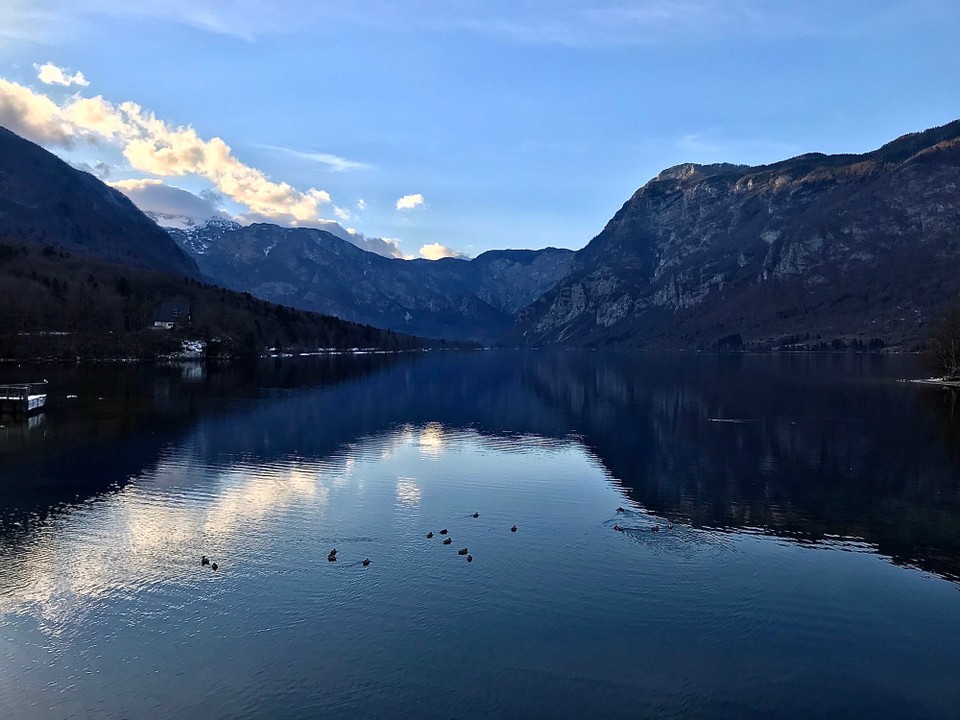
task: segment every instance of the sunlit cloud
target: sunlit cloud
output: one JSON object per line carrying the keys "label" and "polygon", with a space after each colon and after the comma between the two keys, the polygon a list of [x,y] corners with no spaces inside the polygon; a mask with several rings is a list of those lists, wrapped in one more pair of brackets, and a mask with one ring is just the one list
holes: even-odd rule
{"label": "sunlit cloud", "polygon": [[[129,196],[140,209],[152,215],[183,215],[197,221],[222,213],[217,206],[227,199],[245,208],[234,218],[243,225],[258,222],[323,229],[363,249],[391,258],[410,259],[410,255],[402,251],[399,239],[372,237],[340,225],[354,219],[348,207],[332,206],[336,220],[323,218],[320,209],[332,203],[328,191],[313,188],[301,191],[285,182],[273,181],[261,171],[239,160],[225,141],[218,137],[204,139],[190,126],[173,126],[133,102],[112,103],[101,96],[85,97],[76,94],[59,103],[44,94],[0,78],[0,124],[26,138],[50,147],[75,148],[78,142],[112,145],[119,149],[131,168],[157,177],[121,181],[113,185]],[[205,193],[217,196],[217,203],[164,183],[158,178],[200,177],[214,186]],[[422,195],[403,198],[415,206],[422,203]],[[366,209],[366,203],[361,199],[357,204],[358,209]],[[352,167],[361,164],[342,161]]]}
{"label": "sunlit cloud", "polygon": [[38,78],[42,83],[47,84],[66,86],[76,85],[81,86],[88,86],[89,84],[82,72],[78,71],[72,74],[67,70],[49,62],[41,65],[33,65],[38,72]]}
{"label": "sunlit cloud", "polygon": [[422,245],[418,253],[422,258],[430,260],[437,260],[443,258],[465,258],[464,254],[450,248],[439,243],[434,243]]}
{"label": "sunlit cloud", "polygon": [[362,211],[366,210],[367,206],[367,204],[363,198],[358,199],[358,200],[356,204],[356,208],[358,211]]}
{"label": "sunlit cloud", "polygon": [[330,202],[329,192],[314,188],[301,191],[284,182],[271,181],[263,172],[240,161],[225,141],[218,137],[204,139],[191,127],[170,125],[134,102],[111,103],[100,96],[89,98],[73,96],[60,105],[48,97],[16,83],[0,79],[0,122],[28,138],[46,144],[70,148],[78,139],[116,144],[134,169],[162,177],[198,176],[211,182],[218,191],[234,201],[263,216],[290,217],[298,221],[319,219],[320,208]]}
{"label": "sunlit cloud", "polygon": [[18,84],[0,78],[0,125],[37,143],[68,148],[73,145],[75,131],[71,124],[63,116],[61,108],[49,98]]}
{"label": "sunlit cloud", "polygon": [[396,201],[396,209],[401,211],[414,209],[423,205],[424,203],[424,198],[422,194],[418,193],[403,196]]}

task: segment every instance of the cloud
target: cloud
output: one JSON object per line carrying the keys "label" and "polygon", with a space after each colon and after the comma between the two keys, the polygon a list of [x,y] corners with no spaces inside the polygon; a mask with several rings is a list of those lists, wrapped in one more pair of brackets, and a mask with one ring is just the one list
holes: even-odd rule
{"label": "cloud", "polygon": [[38,72],[38,77],[41,82],[45,84],[51,85],[72,86],[70,85],[88,86],[89,84],[82,72],[78,71],[71,75],[69,71],[50,62],[39,65],[33,65]]}
{"label": "cloud", "polygon": [[[218,208],[228,199],[247,209],[235,219],[244,224],[259,222],[323,229],[361,248],[387,257],[409,259],[396,238],[369,237],[321,216],[320,209],[332,201],[327,191],[311,188],[301,192],[287,183],[270,180],[263,172],[240,161],[220,137],[204,139],[190,126],[173,126],[132,102],[113,103],[98,95],[93,97],[72,96],[59,104],[45,95],[18,84],[0,78],[0,124],[29,139],[47,146],[72,148],[79,142],[108,143],[119,148],[131,168],[160,177],[118,181],[113,185],[129,196],[138,207],[155,215],[186,217],[195,222],[224,213]],[[209,181],[214,187],[198,195],[165,183],[161,178],[195,176]],[[423,195],[417,194],[400,198],[397,207],[414,208],[423,204]],[[344,222],[353,218],[348,208],[333,206],[333,213]],[[111,167],[101,163],[94,168],[101,177],[108,175]],[[359,200],[357,208],[366,209],[366,202]]]}
{"label": "cloud", "polygon": [[106,180],[114,168],[110,165],[101,161],[97,161],[94,165],[81,161],[68,161],[68,164],[77,169],[95,176],[102,180]]}
{"label": "cloud", "polygon": [[362,211],[366,210],[367,206],[367,204],[363,198],[358,199],[358,200],[356,204],[356,208],[358,211]]}
{"label": "cloud", "polygon": [[41,144],[66,148],[72,147],[74,131],[70,124],[63,118],[60,107],[50,99],[19,84],[0,79],[0,125],[9,129],[18,134]]}
{"label": "cloud", "polygon": [[370,168],[370,164],[350,160],[334,154],[318,152],[306,152],[280,146],[265,144],[254,144],[254,146],[279,152],[291,156],[327,166],[334,172],[345,172],[353,170]]}
{"label": "cloud", "polygon": [[419,251],[419,255],[423,258],[430,260],[437,260],[443,258],[457,258],[462,259],[467,257],[463,254],[439,243],[424,244]]}
{"label": "cloud", "polygon": [[198,176],[209,180],[220,193],[256,213],[277,218],[290,217],[297,221],[315,220],[320,216],[320,208],[331,201],[326,190],[311,188],[301,191],[284,182],[271,181],[263,172],[240,161],[221,138],[203,139],[192,127],[172,126],[133,102],[112,103],[99,96],[89,98],[74,96],[59,105],[46,96],[18,84],[0,80],[0,123],[28,138],[47,145],[71,147],[77,139],[99,142],[106,141],[119,145],[123,155],[134,169],[164,177]]}
{"label": "cloud", "polygon": [[212,217],[226,215],[213,202],[183,189],[166,184],[161,180],[149,178],[123,180],[109,183],[112,187],[117,188],[130,198],[138,208],[154,217],[162,226],[164,218],[176,221],[185,218],[189,220],[188,224],[196,224]]}
{"label": "cloud", "polygon": [[406,195],[398,199],[396,203],[396,209],[401,211],[414,209],[424,204],[424,198],[421,193]]}

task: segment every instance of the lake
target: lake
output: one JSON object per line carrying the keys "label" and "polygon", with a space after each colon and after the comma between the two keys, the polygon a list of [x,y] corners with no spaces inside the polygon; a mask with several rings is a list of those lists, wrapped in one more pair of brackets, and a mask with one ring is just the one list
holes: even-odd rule
{"label": "lake", "polygon": [[[0,381],[50,379],[51,399],[45,414],[0,430],[0,718],[767,718],[944,718],[960,713],[960,408],[953,392],[899,381],[925,374],[912,357],[857,355],[671,355],[502,351],[288,358],[219,367],[118,364],[0,366]],[[200,566],[204,554],[219,567]]]}

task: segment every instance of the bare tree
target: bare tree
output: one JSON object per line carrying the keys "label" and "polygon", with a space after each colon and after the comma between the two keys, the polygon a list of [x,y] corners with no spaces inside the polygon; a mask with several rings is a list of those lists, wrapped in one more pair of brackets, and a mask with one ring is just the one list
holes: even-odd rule
{"label": "bare tree", "polygon": [[931,359],[937,369],[948,379],[960,379],[960,305],[956,305],[937,323],[930,338],[929,348]]}

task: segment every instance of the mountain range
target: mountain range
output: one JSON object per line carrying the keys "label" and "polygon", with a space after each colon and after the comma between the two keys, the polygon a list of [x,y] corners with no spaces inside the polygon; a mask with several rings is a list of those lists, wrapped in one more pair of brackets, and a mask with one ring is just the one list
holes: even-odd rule
{"label": "mountain range", "polygon": [[[859,155],[808,154],[765,166],[684,164],[665,170],[636,191],[595,238],[578,252],[560,249],[488,251],[474,259],[400,260],[369,253],[323,230],[260,224],[243,226],[220,217],[192,227],[162,229],[120,193],[7,130],[0,129],[0,240],[7,245],[3,255],[22,308],[16,316],[42,329],[27,307],[44,307],[43,322],[85,326],[93,316],[124,318],[116,330],[133,332],[149,304],[160,299],[146,275],[135,293],[116,294],[95,313],[73,305],[98,306],[92,262],[214,284],[236,291],[234,323],[268,308],[249,304],[253,298],[418,336],[518,345],[627,346],[654,349],[881,347],[913,348],[923,341],[933,321],[960,298],[960,120],[899,138],[874,151]],[[80,256],[67,275],[57,276],[58,259]],[[30,275],[28,267],[41,252],[46,276]],[[249,342],[262,342],[272,331],[261,321]],[[279,339],[290,342],[296,335],[316,337],[304,315],[302,330]],[[98,271],[120,283],[117,270]],[[69,319],[58,307],[71,306]]]}
{"label": "mountain range", "polygon": [[574,252],[560,249],[489,251],[472,260],[449,258],[432,261],[387,258],[361,249],[326,231],[307,228],[292,228],[260,223],[246,226],[217,217],[190,229],[167,228],[171,236],[193,257],[202,272],[219,284],[278,303],[419,336],[486,342],[496,341],[514,326],[517,314],[556,284],[567,272]]}
{"label": "mountain range", "polygon": [[859,155],[808,154],[766,166],[684,164],[665,170],[638,190],[582,250],[492,251],[471,260],[407,261],[373,255],[323,231],[213,220],[196,228],[168,230],[205,275],[226,286],[270,300],[414,334],[530,346],[557,344],[585,346],[622,345],[655,349],[872,347],[916,345],[960,290],[960,121],[898,138],[875,151]]}

